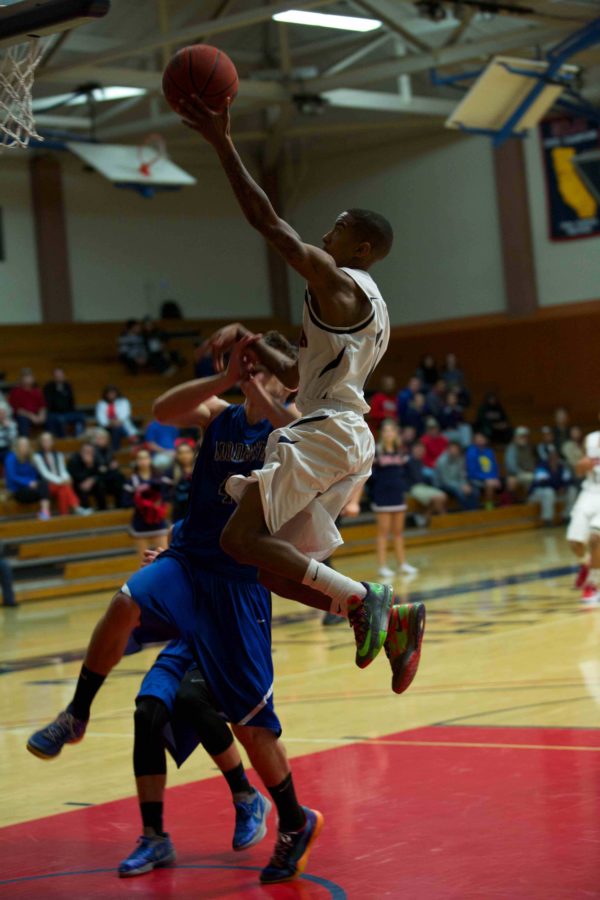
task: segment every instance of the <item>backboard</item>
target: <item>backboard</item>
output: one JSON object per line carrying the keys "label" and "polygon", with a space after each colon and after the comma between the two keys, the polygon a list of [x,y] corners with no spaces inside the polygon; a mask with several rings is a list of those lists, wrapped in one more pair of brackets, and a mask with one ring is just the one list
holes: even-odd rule
{"label": "backboard", "polygon": [[146,144],[139,147],[124,145],[118,145],[77,142],[68,142],[65,147],[109,180],[115,184],[137,185],[151,187],[179,187],[196,184],[196,179],[175,164],[167,156],[156,153],[156,147]]}

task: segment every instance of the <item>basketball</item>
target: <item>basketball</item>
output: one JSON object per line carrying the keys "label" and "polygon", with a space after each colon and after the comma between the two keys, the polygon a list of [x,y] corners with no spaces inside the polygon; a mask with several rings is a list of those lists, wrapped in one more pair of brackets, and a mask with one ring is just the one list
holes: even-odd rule
{"label": "basketball", "polygon": [[178,113],[180,102],[195,94],[212,110],[217,111],[222,109],[228,96],[233,99],[237,92],[239,83],[237,71],[228,55],[214,46],[203,44],[197,44],[180,50],[171,58],[164,71],[162,85],[164,95],[171,107]]}

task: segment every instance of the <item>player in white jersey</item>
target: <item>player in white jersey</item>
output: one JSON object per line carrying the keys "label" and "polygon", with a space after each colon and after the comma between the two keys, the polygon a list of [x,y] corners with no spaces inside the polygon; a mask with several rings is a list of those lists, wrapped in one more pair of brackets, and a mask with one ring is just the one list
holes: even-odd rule
{"label": "player in white jersey", "polygon": [[250,561],[260,569],[262,582],[280,595],[349,617],[357,642],[356,663],[362,669],[372,661],[384,645],[392,666],[392,686],[399,694],[409,686],[418,665],[425,618],[424,604],[393,604],[393,590],[387,585],[356,581],[321,563],[342,541],[334,521],[352,494],[370,476],[375,443],[363,416],[368,410],[363,391],[367,379],[384,354],[389,338],[389,320],[386,305],[368,270],[389,253],[393,239],[392,227],[382,215],[361,209],[349,209],[338,216],[320,248],[304,243],[294,229],[276,214],[269,199],[247,171],[230,137],[229,104],[220,112],[211,111],[195,96],[179,108],[186,123],[200,133],[214,148],[246,219],[307,282],[299,361],[293,364],[238,323],[222,328],[209,340],[218,371],[224,366],[223,355],[238,341],[243,341],[247,360],[268,367],[287,387],[298,390],[297,404],[303,417],[270,435],[264,467],[244,479],[228,479],[227,490],[239,503],[222,534],[221,545],[236,561]]}
{"label": "player in white jersey", "polygon": [[583,588],[582,602],[591,605],[598,605],[600,601],[600,430],[587,435],[584,442],[585,455],[576,465],[576,475],[584,478],[579,495],[571,513],[571,517],[567,532],[567,538],[573,551],[581,562],[577,585]]}

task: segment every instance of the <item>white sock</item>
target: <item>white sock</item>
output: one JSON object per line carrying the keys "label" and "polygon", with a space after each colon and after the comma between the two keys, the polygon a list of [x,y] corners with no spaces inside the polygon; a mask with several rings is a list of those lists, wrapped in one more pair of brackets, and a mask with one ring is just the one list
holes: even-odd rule
{"label": "white sock", "polygon": [[327,565],[311,559],[303,579],[303,584],[313,588],[331,598],[332,602],[330,611],[338,615],[348,617],[347,602],[349,598],[354,597],[361,599],[366,596],[367,591],[364,585],[351,579]]}

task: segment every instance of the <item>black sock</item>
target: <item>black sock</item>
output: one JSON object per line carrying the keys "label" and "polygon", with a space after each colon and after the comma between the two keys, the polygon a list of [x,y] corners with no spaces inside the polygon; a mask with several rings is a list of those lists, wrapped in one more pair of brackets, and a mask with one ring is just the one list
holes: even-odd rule
{"label": "black sock", "polygon": [[223,774],[230,788],[232,795],[247,793],[253,793],[254,789],[247,779],[244,769],[243,764],[240,762],[236,767],[225,772]]}
{"label": "black sock", "polygon": [[90,712],[90,708],[96,694],[105,680],[106,676],[95,673],[90,670],[84,665],[82,665],[73,700],[69,706],[69,711],[78,719],[85,721],[89,720]]}
{"label": "black sock", "polygon": [[144,828],[152,828],[158,837],[163,835],[163,802],[141,802],[140,807],[141,815]]}
{"label": "black sock", "polygon": [[291,771],[278,786],[270,787],[268,789],[277,809],[279,820],[279,831],[286,832],[302,830],[306,822],[306,816],[296,797]]}

